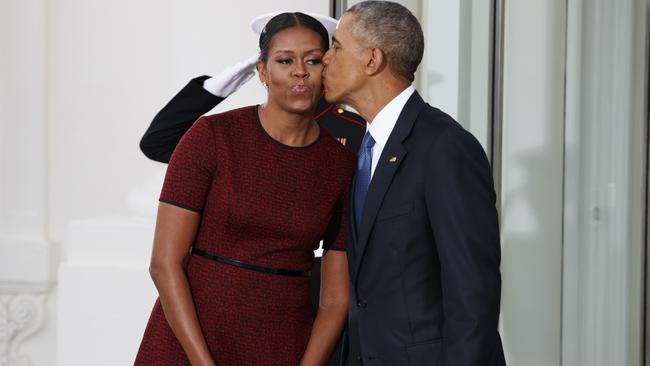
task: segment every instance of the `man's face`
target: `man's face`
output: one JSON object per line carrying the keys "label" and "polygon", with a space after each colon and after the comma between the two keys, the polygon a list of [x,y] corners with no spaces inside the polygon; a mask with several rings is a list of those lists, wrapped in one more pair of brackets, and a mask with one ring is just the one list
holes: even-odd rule
{"label": "man's face", "polygon": [[352,33],[350,25],[354,22],[356,16],[352,13],[346,13],[342,17],[333,36],[333,40],[332,45],[323,58],[325,66],[323,73],[323,80],[326,100],[331,103],[338,102],[342,102],[355,107],[355,97],[358,92],[365,84],[366,78],[365,68],[367,61],[365,57],[368,50],[362,46],[356,36]]}

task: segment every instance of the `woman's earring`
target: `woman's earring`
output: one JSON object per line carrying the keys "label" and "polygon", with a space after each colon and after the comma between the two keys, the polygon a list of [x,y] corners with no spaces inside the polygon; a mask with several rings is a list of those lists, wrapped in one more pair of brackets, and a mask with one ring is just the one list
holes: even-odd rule
{"label": "woman's earring", "polygon": [[268,84],[266,82],[262,82],[262,85],[266,88],[268,89]]}

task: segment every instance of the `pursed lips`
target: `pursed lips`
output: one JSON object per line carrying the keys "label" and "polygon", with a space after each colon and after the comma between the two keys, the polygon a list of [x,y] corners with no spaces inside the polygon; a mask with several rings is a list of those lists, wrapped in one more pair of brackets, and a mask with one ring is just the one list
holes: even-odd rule
{"label": "pursed lips", "polygon": [[312,91],[312,88],[306,85],[302,84],[295,84],[297,85],[293,85],[290,89],[293,93],[300,94],[304,94],[308,93]]}

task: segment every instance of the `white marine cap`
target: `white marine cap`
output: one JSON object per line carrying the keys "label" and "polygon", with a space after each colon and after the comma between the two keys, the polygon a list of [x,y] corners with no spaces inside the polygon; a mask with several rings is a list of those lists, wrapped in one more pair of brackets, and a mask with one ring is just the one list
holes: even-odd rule
{"label": "white marine cap", "polygon": [[[313,13],[307,12],[303,12],[303,13],[312,17],[319,21],[325,28],[327,30],[330,42],[334,31],[335,31],[338,20],[331,17]],[[274,12],[261,15],[255,18],[251,22],[251,27],[254,32],[259,35],[263,30],[266,25],[270,19],[277,15],[281,14],[286,12]],[[291,14],[293,12],[287,11]]]}

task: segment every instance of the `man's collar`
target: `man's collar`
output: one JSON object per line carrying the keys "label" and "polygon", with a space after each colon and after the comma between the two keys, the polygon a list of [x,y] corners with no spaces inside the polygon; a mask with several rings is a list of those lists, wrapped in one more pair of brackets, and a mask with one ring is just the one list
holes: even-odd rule
{"label": "man's collar", "polygon": [[415,88],[411,85],[410,85],[405,89],[382,108],[372,121],[371,123],[368,123],[368,131],[379,146],[383,149],[405,105],[408,100],[415,91]]}

